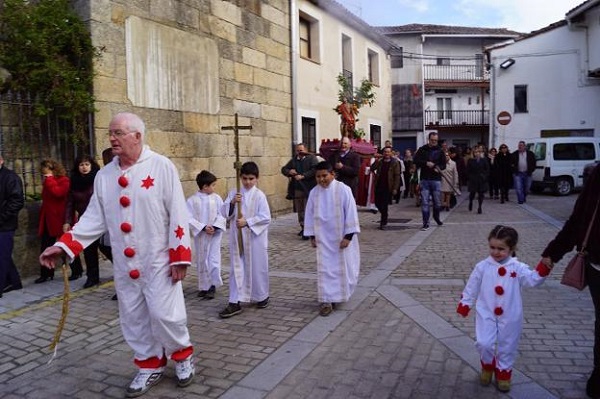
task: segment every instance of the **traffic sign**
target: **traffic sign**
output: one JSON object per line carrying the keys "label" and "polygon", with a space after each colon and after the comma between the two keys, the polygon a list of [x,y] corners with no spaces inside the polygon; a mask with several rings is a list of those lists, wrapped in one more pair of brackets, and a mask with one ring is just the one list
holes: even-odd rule
{"label": "traffic sign", "polygon": [[501,111],[497,116],[497,120],[500,125],[507,125],[511,122],[512,118],[511,114],[510,113],[506,111]]}

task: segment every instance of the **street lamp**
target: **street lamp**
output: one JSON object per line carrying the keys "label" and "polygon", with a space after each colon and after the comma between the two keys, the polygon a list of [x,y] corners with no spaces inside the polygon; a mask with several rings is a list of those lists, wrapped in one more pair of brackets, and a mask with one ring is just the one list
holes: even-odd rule
{"label": "street lamp", "polygon": [[507,69],[511,67],[516,61],[514,59],[510,58],[500,63],[500,68],[503,69]]}

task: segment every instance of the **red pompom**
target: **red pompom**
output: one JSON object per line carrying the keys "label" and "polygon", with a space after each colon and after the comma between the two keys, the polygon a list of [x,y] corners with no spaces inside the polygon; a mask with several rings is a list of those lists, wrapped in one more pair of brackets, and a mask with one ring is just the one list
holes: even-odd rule
{"label": "red pompom", "polygon": [[494,314],[497,316],[499,316],[503,314],[503,310],[502,307],[496,307],[494,310]]}
{"label": "red pompom", "polygon": [[132,226],[131,224],[127,222],[123,222],[120,226],[121,230],[122,231],[126,233],[127,233],[131,232],[132,228]]}
{"label": "red pompom", "polygon": [[459,304],[456,311],[458,313],[462,316],[465,317],[467,317],[470,310],[470,307],[461,303],[459,303]]}
{"label": "red pompom", "polygon": [[124,207],[128,207],[131,203],[131,200],[126,196],[121,196],[119,200],[120,204]]}
{"label": "red pompom", "polygon": [[498,295],[502,295],[504,294],[504,290],[502,286],[496,286],[495,289],[496,294]]}
{"label": "red pompom", "polygon": [[139,278],[140,277],[140,273],[138,269],[134,269],[129,272],[129,274],[130,278],[135,280]]}
{"label": "red pompom", "polygon": [[502,276],[506,275],[506,271],[507,272],[505,267],[501,267],[498,269],[498,273],[501,277]]}
{"label": "red pompom", "polygon": [[124,176],[123,175],[119,177],[118,182],[119,185],[124,188],[125,187],[127,187],[128,183],[128,179]]}
{"label": "red pompom", "polygon": [[133,248],[129,247],[126,247],[124,251],[124,255],[129,258],[135,256],[135,250]]}

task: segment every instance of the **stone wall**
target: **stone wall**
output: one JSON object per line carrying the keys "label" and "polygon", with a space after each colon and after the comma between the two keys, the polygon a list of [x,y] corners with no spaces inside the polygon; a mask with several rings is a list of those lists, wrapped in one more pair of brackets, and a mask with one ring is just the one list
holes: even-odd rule
{"label": "stone wall", "polygon": [[251,125],[253,130],[242,130],[240,136],[241,161],[253,160],[258,163],[261,172],[259,186],[267,195],[273,213],[289,210],[290,204],[285,198],[286,179],[278,172],[291,155],[292,130],[289,2],[285,0],[79,0],[74,3],[79,12],[89,23],[94,45],[104,50],[97,64],[94,91],[97,100],[95,120],[96,148],[101,149],[108,146],[106,134],[110,118],[119,111],[135,112],[145,120],[148,132],[146,141],[155,150],[169,157],[178,167],[186,195],[196,192],[195,177],[201,169],[208,169],[220,178],[216,189],[223,195],[235,186],[233,131],[221,131],[222,126],[232,125],[235,113],[239,114],[239,125]]}
{"label": "stone wall", "polygon": [[[216,189],[222,196],[235,187],[233,133],[220,128],[233,124],[234,114],[238,112],[240,125],[251,125],[253,130],[242,130],[240,136],[241,161],[256,161],[260,169],[259,187],[267,194],[273,214],[290,211],[291,202],[284,199],[288,181],[278,172],[291,156],[292,129],[289,1],[285,0],[73,0],[72,5],[89,25],[94,45],[102,49],[102,55],[95,65],[95,145],[98,154],[108,146],[107,131],[109,122],[113,115],[122,111],[135,112],[143,118],[147,127],[147,143],[156,151],[169,157],[178,167],[186,196],[196,192],[195,175],[203,169],[208,169],[220,178]],[[40,203],[31,202],[20,212],[20,225],[15,237],[14,259],[23,277],[39,274],[38,258],[40,245],[37,230]]]}

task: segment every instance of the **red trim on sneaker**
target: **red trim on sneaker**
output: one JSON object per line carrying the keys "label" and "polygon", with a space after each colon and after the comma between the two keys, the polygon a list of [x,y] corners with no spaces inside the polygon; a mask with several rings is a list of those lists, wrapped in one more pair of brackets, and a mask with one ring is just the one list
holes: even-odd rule
{"label": "red trim on sneaker", "polygon": [[161,359],[155,356],[144,360],[134,359],[134,363],[140,368],[144,368],[144,369],[148,368],[153,369],[166,366],[167,362],[167,359],[164,355]]}
{"label": "red trim on sneaker", "polygon": [[495,370],[496,380],[511,380],[512,370],[501,370],[497,368]]}
{"label": "red trim on sneaker", "polygon": [[482,359],[480,361],[482,368],[483,369],[487,371],[494,371],[496,368],[496,362],[495,357],[490,364],[485,364]]}
{"label": "red trim on sneaker", "polygon": [[193,345],[175,352],[171,354],[171,359],[175,361],[182,361],[186,359],[193,354]]}

